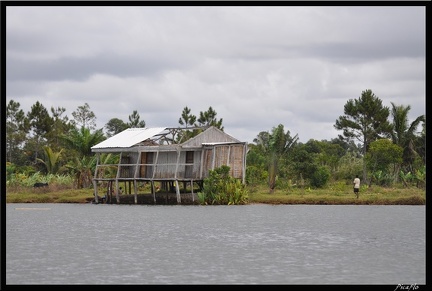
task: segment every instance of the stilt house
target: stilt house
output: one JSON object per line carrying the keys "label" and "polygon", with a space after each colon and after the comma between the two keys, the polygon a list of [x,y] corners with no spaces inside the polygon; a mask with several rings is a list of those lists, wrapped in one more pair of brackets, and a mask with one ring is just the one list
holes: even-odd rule
{"label": "stilt house", "polygon": [[[92,147],[92,152],[96,153],[97,163],[93,179],[95,202],[98,203],[98,187],[103,184],[113,188],[118,204],[121,198],[119,194],[119,186],[122,181],[129,183],[129,191],[133,190],[135,196],[134,203],[137,204],[138,184],[150,183],[151,192],[156,203],[155,194],[157,190],[155,182],[176,193],[177,204],[181,204],[180,188],[179,183],[183,184],[185,190],[187,183],[190,187],[193,200],[194,183],[201,188],[205,178],[209,176],[209,171],[224,165],[230,166],[230,176],[239,179],[245,184],[247,143],[239,141],[221,130],[213,126],[205,128],[189,128],[185,129],[177,128],[129,128]],[[184,131],[201,130],[199,134],[183,142],[179,141],[179,137],[184,136]],[[102,158],[104,154],[119,155],[117,164],[107,164]]]}

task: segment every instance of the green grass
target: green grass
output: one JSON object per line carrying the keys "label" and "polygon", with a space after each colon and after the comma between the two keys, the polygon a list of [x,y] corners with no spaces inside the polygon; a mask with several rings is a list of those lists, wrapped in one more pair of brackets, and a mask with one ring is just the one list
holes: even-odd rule
{"label": "green grass", "polygon": [[321,189],[314,189],[306,188],[304,189],[296,188],[280,190],[276,189],[271,195],[264,185],[249,189],[249,203],[256,203],[281,204],[309,204],[346,205],[350,204],[377,205],[425,205],[426,201],[426,191],[415,187],[405,188],[400,188],[396,187],[388,188],[373,186],[370,188],[364,186],[361,188],[359,198],[357,198],[353,192],[352,187],[348,186],[344,187],[328,187]]}
{"label": "green grass", "polygon": [[[338,183],[322,189],[312,189],[308,188],[302,189],[293,187],[288,189],[276,189],[271,195],[266,186],[262,185],[254,187],[247,187],[249,199],[249,204],[259,203],[272,204],[308,204],[315,205],[319,204],[328,205],[357,205],[426,205],[426,190],[417,188],[413,185],[406,189],[400,185],[388,188],[376,186],[368,187],[363,185],[358,199],[356,198],[350,185],[342,185]],[[21,187],[6,187],[6,203],[89,203],[93,198],[93,189],[69,189],[64,186],[57,186],[52,184],[45,188]]]}
{"label": "green grass", "polygon": [[6,197],[6,203],[86,203],[90,202],[93,198],[93,189],[52,189],[51,190],[52,186],[45,188],[39,188],[35,189],[31,188],[27,188],[18,190],[10,191],[7,190]]}

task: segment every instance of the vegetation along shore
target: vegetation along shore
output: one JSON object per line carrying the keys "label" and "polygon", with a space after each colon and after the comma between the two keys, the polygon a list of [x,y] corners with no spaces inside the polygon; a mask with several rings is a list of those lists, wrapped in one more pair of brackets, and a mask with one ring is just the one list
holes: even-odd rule
{"label": "vegetation along shore", "polygon": [[[303,188],[297,188],[278,190],[271,194],[268,193],[268,189],[264,186],[252,187],[246,187],[248,194],[248,199],[244,204],[252,204],[256,203],[271,204],[297,204],[320,205],[425,205],[426,201],[426,190],[415,187],[405,188],[401,185],[392,188],[378,186],[370,187],[364,186],[361,188],[359,198],[355,197],[351,185],[337,183],[324,188],[317,189]],[[6,196],[6,203],[91,203],[93,200],[93,189],[70,189],[51,184],[50,186],[41,188],[25,187],[21,187],[13,189],[8,189]],[[122,194],[122,196],[129,196],[129,194]]]}
{"label": "vegetation along shore", "polygon": [[[330,140],[310,140],[304,143],[299,141],[299,133],[292,133],[281,122],[269,130],[258,132],[252,143],[239,141],[224,132],[223,120],[212,107],[196,116],[188,106],[184,107],[179,118],[173,116],[173,121],[178,120],[179,126],[167,128],[170,135],[153,134],[126,146],[110,142],[125,132],[149,129],[135,109],[126,122],[114,116],[103,128],[96,129],[96,116],[87,103],[73,111],[71,121],[66,114],[66,108],[46,108],[38,100],[26,114],[17,101],[9,100],[6,110],[6,190],[3,197],[7,203],[87,203],[104,201],[103,196],[108,194],[104,202],[115,203],[137,201],[132,193],[131,176],[140,195],[147,195],[151,203],[151,195],[164,198],[167,203],[173,195],[176,203],[183,202],[182,193],[191,197],[193,204],[206,205],[241,205],[257,203],[279,204],[406,205],[426,205],[426,118],[423,114],[409,121],[410,105],[391,103],[391,107],[384,106],[381,99],[373,93],[371,89],[365,89],[357,99],[348,99],[332,126],[341,133]],[[360,178],[359,198],[354,194],[353,183],[355,176]],[[176,185],[175,193],[162,193],[171,189],[167,187],[167,180]],[[112,190],[119,191],[121,185],[123,192],[119,200]],[[171,160],[168,149],[178,154]],[[220,158],[206,163],[208,156]],[[217,136],[210,143],[203,139]],[[233,147],[237,142],[245,147]],[[109,145],[101,146],[107,140]],[[180,182],[184,187],[179,190]]]}

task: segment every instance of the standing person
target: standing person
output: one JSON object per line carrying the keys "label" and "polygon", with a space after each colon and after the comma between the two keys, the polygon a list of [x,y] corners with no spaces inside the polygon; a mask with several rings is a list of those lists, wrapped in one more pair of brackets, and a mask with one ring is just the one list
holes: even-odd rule
{"label": "standing person", "polygon": [[353,182],[354,186],[354,193],[356,196],[356,198],[359,198],[360,181],[359,177],[358,176],[357,174]]}

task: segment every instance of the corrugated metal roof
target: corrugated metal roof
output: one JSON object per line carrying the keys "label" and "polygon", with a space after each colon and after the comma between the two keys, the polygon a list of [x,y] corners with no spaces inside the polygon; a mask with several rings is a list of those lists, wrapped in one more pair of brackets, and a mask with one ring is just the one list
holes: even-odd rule
{"label": "corrugated metal roof", "polygon": [[156,128],[130,128],[123,131],[92,147],[92,149],[111,148],[127,148],[153,137],[158,134],[162,133],[167,127],[158,127]]}
{"label": "corrugated metal roof", "polygon": [[221,145],[236,144],[245,144],[245,142],[238,142],[233,141],[229,142],[216,142],[202,143],[202,145],[211,145],[209,146],[216,145]]}

